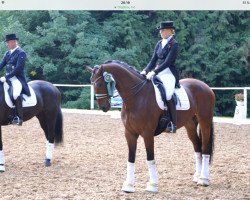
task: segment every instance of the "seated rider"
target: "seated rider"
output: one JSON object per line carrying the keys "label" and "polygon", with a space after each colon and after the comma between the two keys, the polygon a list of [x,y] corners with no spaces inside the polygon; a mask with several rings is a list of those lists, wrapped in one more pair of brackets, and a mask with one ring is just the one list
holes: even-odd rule
{"label": "seated rider", "polygon": [[9,34],[7,35],[6,36],[6,44],[9,50],[5,54],[0,64],[0,70],[2,70],[6,65],[6,75],[1,77],[0,81],[3,82],[9,81],[13,87],[13,95],[15,107],[15,116],[13,119],[12,124],[22,125],[23,119],[22,100],[21,93],[25,94],[30,97],[30,93],[26,79],[24,74],[24,70],[26,58],[26,54],[23,49],[21,49],[18,45],[17,41],[18,39],[15,34]]}
{"label": "seated rider", "polygon": [[141,72],[142,75],[146,75],[146,79],[150,80],[156,75],[160,79],[164,85],[166,93],[167,105],[169,110],[170,116],[172,122],[172,126],[170,132],[176,133],[176,107],[172,96],[174,92],[175,87],[179,87],[179,76],[175,66],[175,61],[177,56],[178,50],[178,44],[174,37],[174,27],[172,21],[164,21],[166,22],[161,22],[159,27],[157,28],[160,32],[162,40],[158,41],[155,47],[155,49],[152,57],[146,68]]}

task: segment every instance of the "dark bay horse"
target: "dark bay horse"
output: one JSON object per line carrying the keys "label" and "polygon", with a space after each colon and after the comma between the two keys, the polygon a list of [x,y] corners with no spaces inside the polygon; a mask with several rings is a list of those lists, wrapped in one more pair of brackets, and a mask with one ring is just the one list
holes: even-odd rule
{"label": "dark bay horse", "polygon": [[[37,99],[37,105],[30,107],[23,107],[23,118],[25,122],[35,116],[37,117],[44,132],[47,140],[46,154],[45,159],[45,166],[51,166],[52,153],[54,148],[54,142],[57,144],[63,142],[63,121],[61,109],[61,95],[58,89],[50,83],[45,81],[32,81],[28,83],[33,89],[36,95]],[[8,125],[10,121],[9,116],[13,115],[13,110],[9,107],[7,105],[4,98],[4,93],[3,84],[0,84],[0,172],[4,172],[5,168],[4,163],[5,165],[3,149],[2,136],[1,126]]]}
{"label": "dark bay horse", "polygon": [[[116,87],[123,100],[123,107],[121,113],[122,121],[125,127],[125,136],[127,141],[128,147],[127,178],[123,185],[122,190],[126,192],[134,192],[134,174],[135,170],[134,166],[137,144],[137,140],[139,135],[143,137],[146,149],[147,157],[147,162],[150,178],[147,184],[146,190],[152,192],[157,192],[158,177],[154,157],[154,133],[158,124],[159,119],[163,112],[158,106],[155,96],[155,93],[152,82],[147,80],[134,69],[125,63],[118,61],[109,61],[93,68],[86,67],[88,71],[92,73],[91,81],[94,86],[98,105],[104,112],[110,110],[110,100],[107,89],[106,77],[107,73],[111,73],[116,83]],[[190,109],[187,110],[177,111],[177,129],[183,126],[187,129],[188,136],[192,143],[194,148],[196,161],[195,170],[193,181],[202,186],[208,186],[209,170],[209,164],[211,160],[213,152],[213,114],[215,103],[215,96],[212,90],[204,83],[195,79],[182,79],[180,82],[186,91],[190,102]],[[198,123],[200,128],[200,134],[197,133],[197,129]]]}

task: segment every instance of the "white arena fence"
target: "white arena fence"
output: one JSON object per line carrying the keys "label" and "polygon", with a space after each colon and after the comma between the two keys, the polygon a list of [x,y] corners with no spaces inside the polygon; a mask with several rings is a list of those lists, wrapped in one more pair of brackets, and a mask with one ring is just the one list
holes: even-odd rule
{"label": "white arena fence", "polygon": [[244,115],[246,119],[247,116],[247,90],[250,90],[250,87],[211,87],[212,90],[239,90],[243,91],[244,97],[245,114]]}
{"label": "white arena fence", "polygon": [[90,99],[90,109],[94,109],[94,89],[93,85],[87,84],[88,85],[83,85],[67,84],[53,84],[54,86],[59,87],[65,87],[74,88],[72,87],[79,88],[90,87],[90,94],[91,92]]}
{"label": "white arena fence", "polygon": [[[82,88],[86,87],[90,87],[90,94],[91,92],[90,99],[90,109],[94,109],[94,90],[93,85],[88,84],[84,85],[67,84],[53,84],[54,86],[59,87],[82,87]],[[212,90],[239,90],[243,91],[244,97],[244,104],[246,108],[245,111],[245,116],[247,116],[247,90],[250,90],[250,87],[211,87]]]}

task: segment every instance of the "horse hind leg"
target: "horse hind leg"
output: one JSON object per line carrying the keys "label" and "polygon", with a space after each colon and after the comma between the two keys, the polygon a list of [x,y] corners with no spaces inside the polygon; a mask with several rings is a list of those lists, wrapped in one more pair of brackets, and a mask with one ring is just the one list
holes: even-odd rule
{"label": "horse hind leg", "polygon": [[0,127],[0,173],[3,172],[5,172],[5,159],[3,149],[2,139],[2,135],[1,126]]}
{"label": "horse hind leg", "polygon": [[51,166],[52,156],[53,158],[54,144],[54,139],[55,138],[51,137],[51,131],[54,131],[49,127],[51,126],[47,119],[44,115],[39,115],[37,117],[42,128],[45,134],[46,140],[47,140],[46,145],[46,154],[45,156],[44,165],[47,167]]}
{"label": "horse hind leg", "polygon": [[185,126],[185,127],[187,131],[188,136],[192,143],[194,148],[195,154],[194,152],[195,162],[195,172],[193,176],[193,182],[198,182],[201,173],[202,163],[201,145],[201,138],[199,134],[198,136],[197,130],[198,122],[196,116],[194,116],[193,119],[188,122]]}
{"label": "horse hind leg", "polygon": [[210,185],[209,184],[209,164],[211,163],[213,154],[214,140],[214,130],[212,116],[210,120],[206,119],[207,120],[199,120],[200,128],[200,132],[202,144],[202,165],[201,174],[197,183],[197,185],[206,186]]}

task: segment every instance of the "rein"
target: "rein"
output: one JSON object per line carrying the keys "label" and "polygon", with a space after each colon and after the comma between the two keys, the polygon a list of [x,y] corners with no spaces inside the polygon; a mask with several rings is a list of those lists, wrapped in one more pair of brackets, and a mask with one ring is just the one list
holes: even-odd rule
{"label": "rein", "polygon": [[[126,98],[131,98],[129,97],[137,95],[146,84],[147,83],[147,79],[143,80],[145,81],[142,81],[134,86],[130,89],[131,93],[129,93],[129,94],[124,97]],[[135,89],[138,88],[135,92],[132,91]]]}

